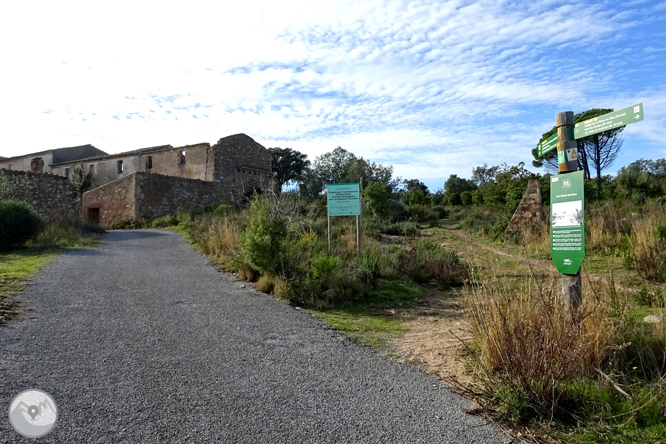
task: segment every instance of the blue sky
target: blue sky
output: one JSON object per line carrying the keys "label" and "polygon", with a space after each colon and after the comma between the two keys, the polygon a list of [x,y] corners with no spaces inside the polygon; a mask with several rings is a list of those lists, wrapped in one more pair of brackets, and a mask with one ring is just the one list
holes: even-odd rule
{"label": "blue sky", "polygon": [[3,142],[0,155],[11,156],[52,148],[90,143],[109,153],[165,144],[178,145],[215,141],[227,135],[244,132],[265,146],[292,147],[313,158],[339,146],[373,161],[394,166],[395,175],[423,180],[434,192],[451,173],[468,178],[476,165],[524,162],[531,166],[531,152],[542,134],[552,128],[556,112],[604,108],[618,109],[644,102],[645,120],[626,127],[622,154],[609,173],[639,158],[666,158],[666,1],[424,1],[304,0],[221,2],[122,1],[100,2],[62,0],[57,2],[5,2],[0,9],[0,52],[3,61],[0,116]]}

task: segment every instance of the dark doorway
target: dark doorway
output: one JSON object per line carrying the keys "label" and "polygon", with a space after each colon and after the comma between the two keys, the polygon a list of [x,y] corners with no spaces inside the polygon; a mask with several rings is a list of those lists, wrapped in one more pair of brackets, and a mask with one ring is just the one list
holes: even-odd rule
{"label": "dark doorway", "polygon": [[88,208],[87,219],[89,223],[99,224],[100,218],[100,212],[98,207],[93,207],[95,208]]}

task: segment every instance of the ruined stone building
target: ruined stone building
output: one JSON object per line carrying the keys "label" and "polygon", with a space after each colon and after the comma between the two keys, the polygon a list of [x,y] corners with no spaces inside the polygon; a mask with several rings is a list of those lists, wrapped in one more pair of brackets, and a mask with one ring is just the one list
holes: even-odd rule
{"label": "ruined stone building", "polygon": [[[83,194],[81,209],[84,219],[109,227],[119,221],[158,217],[180,211],[198,211],[205,206],[226,203],[237,203],[254,190],[273,186],[271,155],[268,150],[245,134],[237,134],[220,139],[216,144],[202,143],[178,147],[168,145],[146,148],[115,154],[108,154],[90,145],[57,149],[0,160],[0,169],[48,173],[67,178],[79,163],[92,177],[91,189]],[[40,175],[30,175],[37,180]]]}
{"label": "ruined stone building", "polygon": [[2,159],[0,159],[0,169],[14,170],[19,171],[29,171],[39,173],[52,173],[52,164],[71,162],[82,159],[97,156],[102,156],[108,154],[90,145],[53,149],[25,155]]}

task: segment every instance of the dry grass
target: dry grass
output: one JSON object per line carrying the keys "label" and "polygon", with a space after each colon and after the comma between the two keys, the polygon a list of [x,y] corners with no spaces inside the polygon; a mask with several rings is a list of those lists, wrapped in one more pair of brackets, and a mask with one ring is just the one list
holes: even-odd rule
{"label": "dry grass", "polygon": [[627,205],[618,205],[611,201],[605,201],[599,204],[593,205],[586,208],[585,220],[586,232],[585,242],[588,250],[610,253],[614,250],[621,247],[622,236],[630,233],[632,215]]}
{"label": "dry grass", "polygon": [[631,241],[633,249],[633,265],[637,272],[643,279],[655,281],[662,281],[666,280],[666,212],[663,207],[648,206],[645,212],[639,216],[632,218],[631,223],[631,228],[632,232]]}
{"label": "dry grass", "polygon": [[544,222],[543,224],[533,225],[526,225],[520,228],[520,239],[521,239],[528,257],[545,258],[550,258],[550,233],[549,228]]}
{"label": "dry grass", "polygon": [[260,292],[269,293],[273,292],[275,285],[275,277],[270,275],[266,274],[259,277],[255,285],[255,289]]}
{"label": "dry grass", "polygon": [[474,337],[479,349],[477,362],[480,379],[488,397],[496,399],[497,385],[520,392],[522,412],[516,412],[516,406],[511,407],[510,416],[517,420],[528,410],[544,417],[552,417],[568,381],[580,375],[589,375],[600,366],[620,333],[617,318],[610,315],[611,308],[621,309],[616,297],[611,295],[587,294],[581,308],[573,314],[562,301],[561,284],[556,274],[541,282],[534,276],[520,280],[493,275],[473,284],[467,292],[467,301],[470,308]]}

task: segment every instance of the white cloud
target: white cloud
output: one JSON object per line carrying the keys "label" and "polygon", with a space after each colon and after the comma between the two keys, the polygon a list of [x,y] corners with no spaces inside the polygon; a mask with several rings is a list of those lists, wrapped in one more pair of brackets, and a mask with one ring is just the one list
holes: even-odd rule
{"label": "white cloud", "polygon": [[[626,132],[654,144],[665,126],[662,108],[664,63],[658,56],[664,49],[663,38],[658,37],[665,24],[656,2],[578,2],[544,0],[522,4],[492,0],[462,1],[327,1],[291,0],[283,2],[248,0],[233,5],[211,1],[173,2],[14,2],[4,6],[0,21],[0,38],[7,43],[0,54],[7,67],[0,89],[4,105],[0,111],[8,143],[0,155],[12,155],[48,147],[92,143],[110,152],[168,143],[181,144],[215,140],[231,133],[245,132],[266,145],[281,144],[302,150],[313,157],[339,145],[373,160],[394,163],[398,174],[436,178],[455,173],[466,177],[481,159],[489,163],[531,161],[529,152],[558,111],[605,106],[623,107],[646,91],[646,121]],[[518,126],[525,136],[515,136]],[[468,155],[471,146],[478,155]]]}

